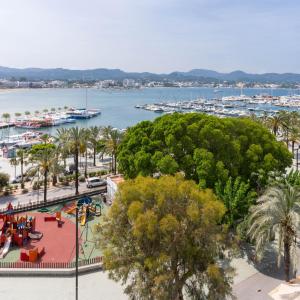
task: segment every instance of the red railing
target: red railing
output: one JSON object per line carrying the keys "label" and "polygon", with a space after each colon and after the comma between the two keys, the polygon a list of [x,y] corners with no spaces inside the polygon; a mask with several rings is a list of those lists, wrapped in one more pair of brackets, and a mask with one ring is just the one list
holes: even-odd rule
{"label": "red railing", "polygon": [[[76,263],[74,262],[41,262],[37,263],[25,262],[0,262],[0,269],[3,268],[7,268],[11,269],[15,268],[38,269],[71,269],[76,267]],[[102,257],[95,257],[95,258],[80,260],[78,263],[78,267],[81,267],[89,265],[98,264],[102,263]]]}

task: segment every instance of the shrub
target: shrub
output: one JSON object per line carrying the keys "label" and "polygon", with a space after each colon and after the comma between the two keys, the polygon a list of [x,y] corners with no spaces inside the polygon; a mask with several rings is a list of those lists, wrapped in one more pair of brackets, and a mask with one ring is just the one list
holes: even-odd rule
{"label": "shrub", "polygon": [[22,190],[22,194],[24,194],[28,193],[28,189],[27,188],[23,188]]}
{"label": "shrub", "polygon": [[35,181],[32,187],[33,190],[38,190],[40,188],[40,184],[36,181]]}
{"label": "shrub", "polygon": [[8,185],[9,181],[9,175],[5,173],[0,172],[0,188],[2,188]]}
{"label": "shrub", "polygon": [[62,182],[62,185],[67,186],[69,186],[69,181],[66,180]]}
{"label": "shrub", "polygon": [[79,176],[79,182],[85,182],[85,177],[83,176]]}
{"label": "shrub", "polygon": [[5,189],[4,193],[2,194],[5,196],[11,195],[10,194],[10,193],[9,189]]}

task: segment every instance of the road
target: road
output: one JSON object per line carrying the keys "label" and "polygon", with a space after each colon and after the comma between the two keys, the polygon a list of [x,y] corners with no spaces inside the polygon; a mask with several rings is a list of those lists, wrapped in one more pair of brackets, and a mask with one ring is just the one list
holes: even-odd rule
{"label": "road", "polygon": [[[0,197],[0,208],[4,208],[8,205],[7,204],[11,202],[15,207],[19,204],[26,204],[32,202],[38,201],[42,201],[43,199],[43,191],[41,188],[38,193],[38,191],[32,191],[26,194],[15,195],[5,196]],[[65,197],[70,196],[74,196],[75,192],[75,187],[73,183],[72,185],[64,187],[52,187],[48,190],[47,195],[47,199],[50,200],[54,198]],[[86,183],[80,183],[79,186],[79,192],[81,193],[87,191],[91,191],[94,189],[87,189],[86,187]]]}

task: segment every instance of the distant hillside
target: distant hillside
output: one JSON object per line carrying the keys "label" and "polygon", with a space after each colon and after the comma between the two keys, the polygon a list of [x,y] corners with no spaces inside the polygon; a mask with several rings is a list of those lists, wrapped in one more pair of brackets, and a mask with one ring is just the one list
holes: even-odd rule
{"label": "distant hillside", "polygon": [[236,71],[229,73],[220,73],[215,71],[202,69],[196,69],[186,72],[174,72],[167,74],[158,74],[146,72],[141,73],[135,72],[126,72],[119,69],[107,69],[103,68],[86,70],[74,70],[59,68],[52,69],[32,68],[21,69],[4,67],[0,67],[0,78],[4,78],[9,79],[13,77],[17,79],[24,77],[30,80],[82,80],[86,81],[111,79],[116,80],[122,80],[126,78],[130,79],[143,80],[194,80],[206,82],[219,81],[237,81],[260,82],[287,83],[295,83],[300,82],[300,74],[288,73],[281,74],[275,73],[255,74],[251,74],[240,71]]}

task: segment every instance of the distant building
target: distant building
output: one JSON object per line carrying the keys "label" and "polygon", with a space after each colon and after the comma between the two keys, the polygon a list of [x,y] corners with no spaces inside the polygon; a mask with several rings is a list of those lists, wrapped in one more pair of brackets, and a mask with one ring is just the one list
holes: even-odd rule
{"label": "distant building", "polygon": [[113,175],[107,178],[107,198],[108,202],[112,203],[115,197],[115,195],[118,189],[118,185],[122,182],[124,182],[124,180],[123,176],[119,174],[120,175]]}
{"label": "distant building", "polygon": [[136,86],[136,84],[135,80],[131,79],[124,79],[123,82],[123,87],[128,88],[132,88]]}

